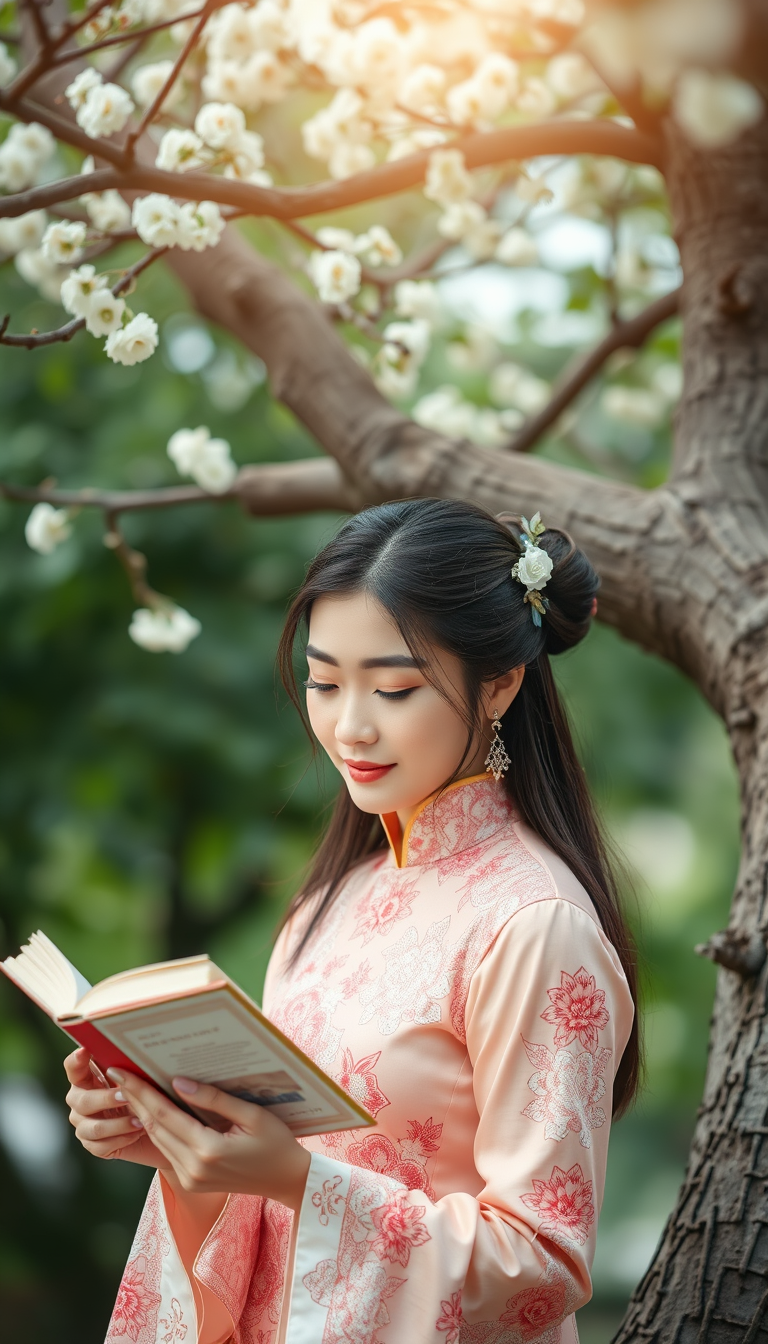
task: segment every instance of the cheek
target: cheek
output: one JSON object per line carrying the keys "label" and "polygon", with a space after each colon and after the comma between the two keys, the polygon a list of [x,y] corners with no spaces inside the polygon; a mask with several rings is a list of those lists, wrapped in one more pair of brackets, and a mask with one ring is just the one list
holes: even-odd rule
{"label": "cheek", "polygon": [[333,740],[336,718],[328,699],[324,699],[321,693],[315,692],[307,696],[306,706],[307,714],[312,730],[322,745],[327,747],[329,740]]}

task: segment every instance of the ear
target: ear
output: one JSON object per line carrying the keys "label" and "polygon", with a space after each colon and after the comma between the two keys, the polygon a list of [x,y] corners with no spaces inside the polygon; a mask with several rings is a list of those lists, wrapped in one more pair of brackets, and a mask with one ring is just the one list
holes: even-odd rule
{"label": "ear", "polygon": [[498,711],[499,716],[502,717],[520,690],[526,668],[522,665],[508,671],[498,678],[485,683],[482,696],[483,709],[488,718],[492,718],[494,709]]}

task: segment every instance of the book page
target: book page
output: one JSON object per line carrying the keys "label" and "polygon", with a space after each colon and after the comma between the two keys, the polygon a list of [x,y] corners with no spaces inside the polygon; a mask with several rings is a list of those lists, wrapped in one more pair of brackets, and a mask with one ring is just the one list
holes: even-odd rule
{"label": "book page", "polygon": [[296,1135],[313,1134],[366,1124],[359,1112],[318,1075],[225,987],[217,988],[184,999],[139,1007],[125,1013],[112,1013],[98,1018],[98,1029],[172,1096],[171,1078],[184,1075],[199,1082],[210,1083],[224,1091],[270,1109],[288,1125]]}

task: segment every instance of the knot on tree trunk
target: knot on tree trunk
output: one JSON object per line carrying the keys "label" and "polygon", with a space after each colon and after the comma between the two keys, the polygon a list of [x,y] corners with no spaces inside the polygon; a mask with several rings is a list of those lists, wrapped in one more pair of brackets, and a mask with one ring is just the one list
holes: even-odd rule
{"label": "knot on tree trunk", "polygon": [[715,933],[706,942],[695,947],[696,953],[738,974],[745,979],[754,977],[759,973],[766,959],[766,948],[764,938],[758,933],[752,934],[736,929],[729,928]]}
{"label": "knot on tree trunk", "polygon": [[750,311],[753,306],[755,296],[752,285],[743,276],[741,263],[737,262],[721,277],[718,283],[718,294],[717,305],[720,311],[724,316],[736,319],[743,317]]}

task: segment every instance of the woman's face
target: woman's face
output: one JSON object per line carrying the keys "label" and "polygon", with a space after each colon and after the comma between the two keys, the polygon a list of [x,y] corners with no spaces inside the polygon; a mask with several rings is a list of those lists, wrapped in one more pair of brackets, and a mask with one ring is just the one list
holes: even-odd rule
{"label": "woman's face", "polygon": [[[308,665],[307,710],[313,731],[344,780],[354,803],[363,811],[373,813],[397,812],[403,825],[420,801],[438,789],[459,765],[466,744],[467,728],[457,707],[464,699],[462,669],[459,660],[445,651],[436,651],[435,672],[452,697],[449,703],[426,678],[390,617],[373,597],[363,592],[350,595],[327,595],[315,601],[311,614],[307,652]],[[461,775],[481,773],[491,740],[490,722],[486,736],[474,744]],[[503,691],[490,701],[503,714],[523,676],[521,669],[513,693],[506,696]],[[488,683],[492,693],[500,683]]]}

